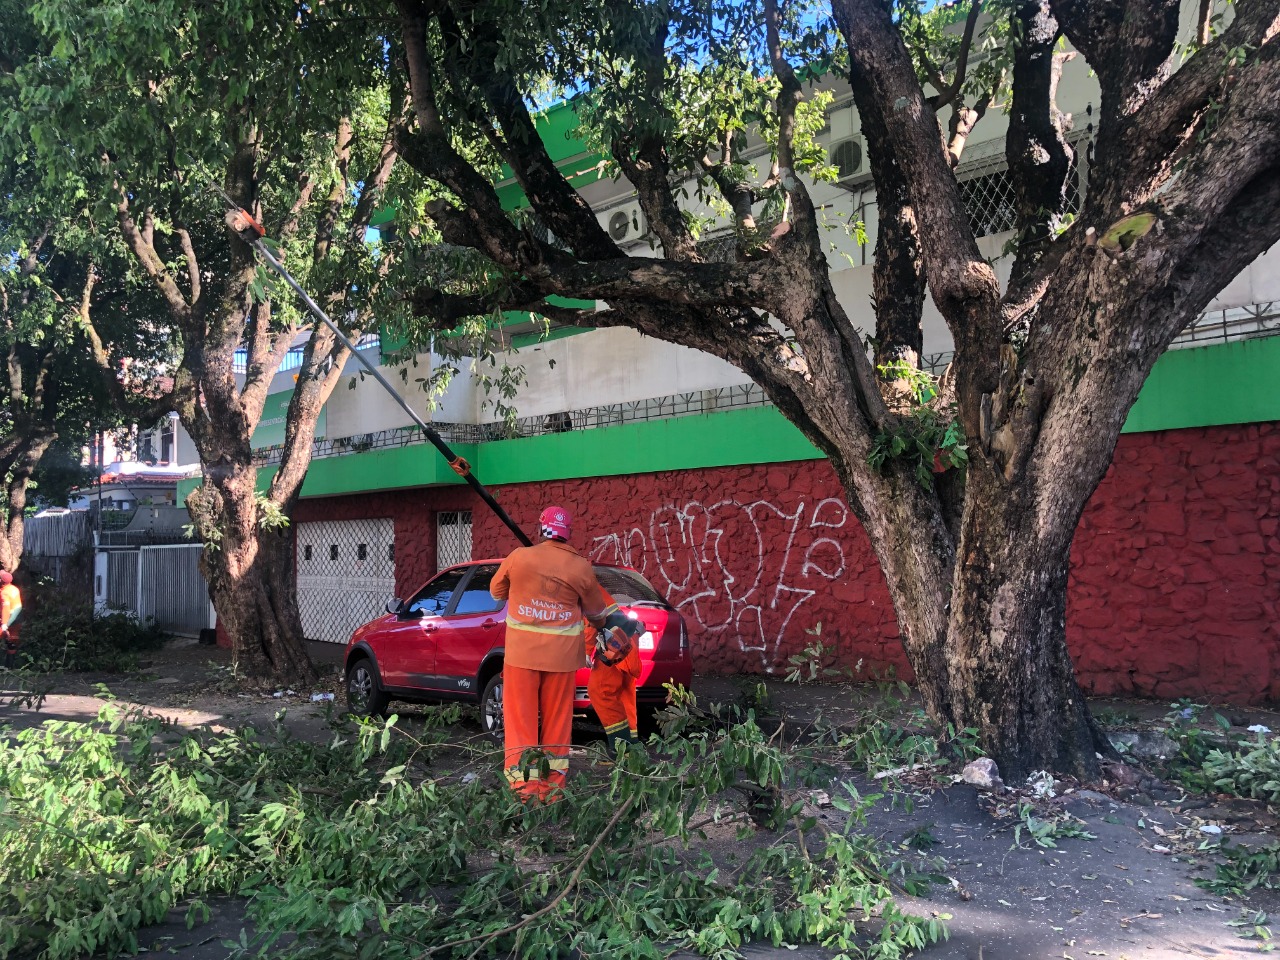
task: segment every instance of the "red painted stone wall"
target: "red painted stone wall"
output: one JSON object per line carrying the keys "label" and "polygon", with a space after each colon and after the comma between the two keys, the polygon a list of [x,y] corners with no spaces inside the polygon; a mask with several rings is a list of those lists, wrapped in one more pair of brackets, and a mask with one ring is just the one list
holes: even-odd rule
{"label": "red painted stone wall", "polygon": [[[1088,506],[1076,537],[1068,609],[1068,636],[1084,686],[1096,693],[1212,697],[1252,702],[1280,698],[1280,466],[1280,423],[1122,436],[1112,467]],[[576,545],[599,561],[625,563],[640,569],[682,611],[689,625],[696,666],[715,673],[785,671],[788,659],[817,639],[835,648],[838,661],[868,673],[890,667],[909,677],[888,592],[866,536],[845,504],[833,472],[825,462],[815,461],[505,486],[494,491],[511,516],[531,533],[541,507],[554,502],[574,512]],[[402,595],[414,591],[435,570],[434,513],[439,510],[472,509],[474,556],[502,556],[516,544],[508,530],[464,487],[305,500],[298,506],[296,521],[392,516],[395,520],[397,586]]]}

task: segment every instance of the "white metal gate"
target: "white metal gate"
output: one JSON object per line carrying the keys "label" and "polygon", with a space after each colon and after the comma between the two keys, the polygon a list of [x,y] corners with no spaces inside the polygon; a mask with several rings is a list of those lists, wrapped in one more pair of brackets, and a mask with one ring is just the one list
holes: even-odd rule
{"label": "white metal gate", "polygon": [[442,511],[437,513],[437,570],[442,570],[452,565],[470,560],[472,552],[472,515],[470,511]]}
{"label": "white metal gate", "polygon": [[138,549],[136,614],[140,622],[153,621],[164,630],[175,634],[195,635],[212,624],[213,620],[207,586],[199,567],[203,546],[199,544],[144,546]]}
{"label": "white metal gate", "polygon": [[299,523],[297,527],[297,592],[304,634],[309,639],[345,643],[357,627],[384,612],[386,603],[395,592],[394,551],[394,521],[389,518]]}
{"label": "white metal gate", "polygon": [[107,564],[105,600],[108,609],[134,611],[137,604],[138,591],[139,552],[135,550],[114,550],[106,553]]}

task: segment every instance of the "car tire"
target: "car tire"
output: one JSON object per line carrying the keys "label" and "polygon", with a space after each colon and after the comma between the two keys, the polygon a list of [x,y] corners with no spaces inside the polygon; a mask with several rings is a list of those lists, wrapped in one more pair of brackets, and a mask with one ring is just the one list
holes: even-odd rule
{"label": "car tire", "polygon": [[347,668],[346,683],[346,698],[349,712],[359,716],[377,717],[384,716],[390,699],[386,692],[382,689],[376,666],[370,658],[362,656],[353,660]]}
{"label": "car tire", "polygon": [[500,670],[486,681],[479,703],[480,724],[485,734],[495,741],[501,742],[503,738],[503,674]]}

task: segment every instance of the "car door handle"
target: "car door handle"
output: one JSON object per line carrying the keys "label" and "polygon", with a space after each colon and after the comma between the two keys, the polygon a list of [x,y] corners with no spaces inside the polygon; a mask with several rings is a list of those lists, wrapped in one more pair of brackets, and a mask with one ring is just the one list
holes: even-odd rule
{"label": "car door handle", "polygon": [[489,619],[484,621],[481,625],[483,629],[489,629],[498,626],[498,622],[491,619]]}

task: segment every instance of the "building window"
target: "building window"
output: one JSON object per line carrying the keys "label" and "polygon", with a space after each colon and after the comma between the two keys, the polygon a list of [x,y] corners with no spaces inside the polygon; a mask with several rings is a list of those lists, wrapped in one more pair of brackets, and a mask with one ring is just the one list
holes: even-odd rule
{"label": "building window", "polygon": [[442,511],[437,514],[437,569],[441,570],[458,563],[471,560],[472,535],[472,515],[470,511]]}
{"label": "building window", "polygon": [[309,562],[312,558],[312,546],[308,544],[304,546],[303,551],[303,556],[304,562]]}
{"label": "building window", "polygon": [[358,543],[356,553],[358,561],[363,561],[367,559],[367,544],[363,543]]}
{"label": "building window", "polygon": [[335,544],[331,544],[329,552],[330,560],[333,561],[337,561],[339,553],[338,546]]}

